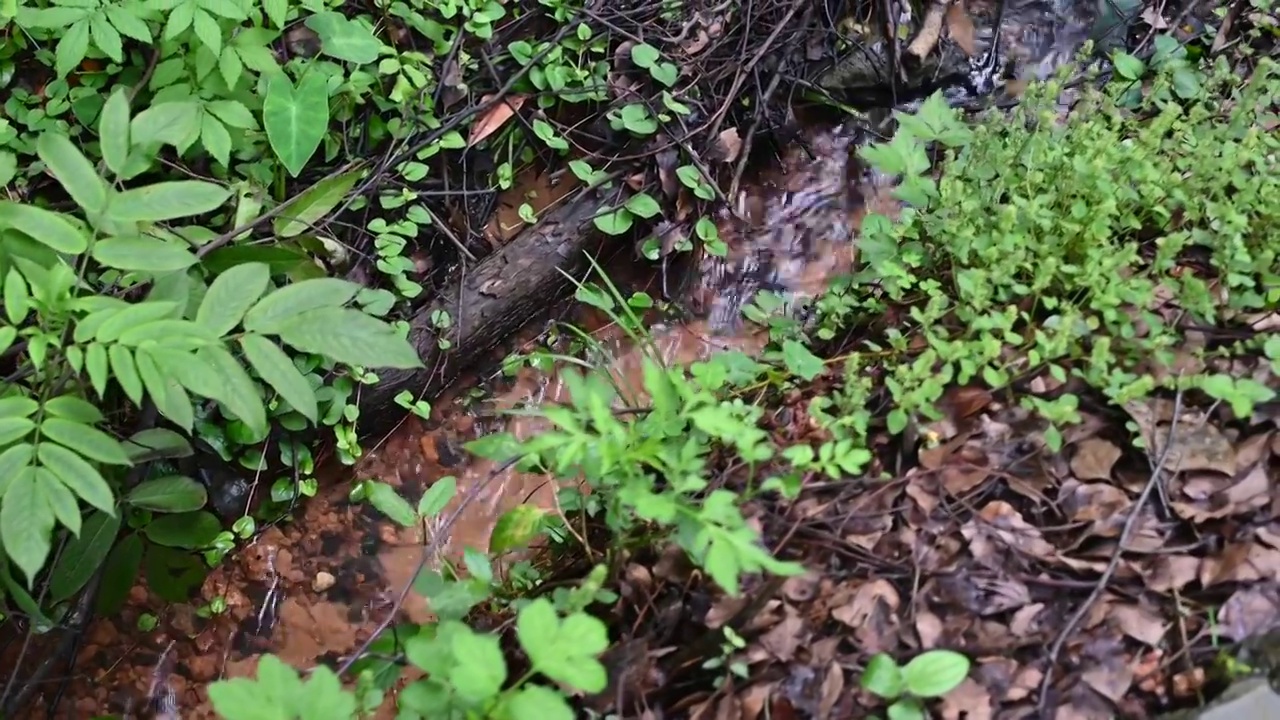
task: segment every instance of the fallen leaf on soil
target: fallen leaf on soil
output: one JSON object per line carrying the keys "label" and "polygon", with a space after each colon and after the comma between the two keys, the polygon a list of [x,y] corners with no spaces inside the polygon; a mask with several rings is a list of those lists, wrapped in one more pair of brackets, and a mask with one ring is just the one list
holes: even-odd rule
{"label": "fallen leaf on soil", "polygon": [[[527,95],[512,95],[494,105],[473,125],[467,144],[468,148],[477,144],[494,133],[513,117],[527,99]],[[488,95],[482,98],[481,103],[487,103],[492,99],[493,95]]]}
{"label": "fallen leaf on soil", "polygon": [[1201,561],[1195,557],[1187,555],[1161,555],[1154,558],[1151,564],[1150,570],[1146,575],[1146,584],[1148,588],[1156,592],[1180,591],[1196,579]]}
{"label": "fallen leaf on soil", "polygon": [[1078,480],[1110,480],[1112,468],[1122,455],[1121,449],[1109,441],[1098,438],[1089,438],[1075,446],[1075,451],[1070,463],[1071,470]]}
{"label": "fallen leaf on soil", "polygon": [[1150,646],[1158,646],[1166,633],[1166,624],[1158,611],[1148,605],[1128,604],[1119,604],[1112,607],[1111,618],[1117,628],[1126,635]]}
{"label": "fallen leaf on soil", "polygon": [[1156,30],[1162,30],[1166,29],[1170,26],[1157,7],[1153,5],[1146,8],[1141,14],[1141,20],[1149,25]]}
{"label": "fallen leaf on soil", "polygon": [[891,639],[899,621],[897,612],[901,604],[901,599],[895,587],[888,580],[874,580],[852,589],[847,585],[838,590],[832,600],[839,600],[839,604],[831,608],[830,614],[836,620],[854,629],[855,637],[861,650],[869,654],[892,648]]}
{"label": "fallen leaf on soil", "polygon": [[842,695],[845,685],[844,675],[842,667],[836,663],[832,663],[828,668],[827,673],[822,684],[817,716],[819,720],[824,720],[832,716],[832,711]]}
{"label": "fallen leaf on soil", "polygon": [[941,716],[946,720],[989,720],[994,717],[991,695],[987,690],[971,678],[966,678],[962,683],[941,698]]}
{"label": "fallen leaf on soil", "polygon": [[985,566],[994,570],[1006,567],[1006,554],[993,540],[1006,547],[1013,548],[1036,559],[1046,559],[1055,555],[1055,548],[1042,537],[1040,531],[1028,523],[1012,505],[1003,501],[994,501],[983,507],[976,518],[966,522],[961,531],[970,544],[970,549],[976,559]]}
{"label": "fallen leaf on soil", "polygon": [[1062,486],[1059,497],[1059,501],[1064,513],[1073,521],[1091,523],[1091,527],[1082,535],[1081,539],[1093,536],[1110,538],[1119,536],[1123,529],[1132,502],[1127,494],[1115,486],[1105,483],[1077,483],[1073,481],[1066,481]]}
{"label": "fallen leaf on soil", "polygon": [[731,163],[736,161],[741,151],[743,143],[737,127],[730,127],[720,132],[710,157],[725,163]]}
{"label": "fallen leaf on soil", "polygon": [[794,609],[788,606],[785,618],[762,636],[759,640],[760,645],[777,659],[785,662],[793,659],[797,648],[809,639],[809,633],[804,631],[804,623]]}
{"label": "fallen leaf on soil", "polygon": [[975,25],[965,5],[965,0],[958,0],[949,7],[946,14],[946,25],[949,37],[970,57],[974,57],[977,52],[975,37],[976,31]]}
{"label": "fallen leaf on soil", "polygon": [[1264,586],[1238,589],[1223,605],[1219,615],[1220,626],[1218,632],[1230,640],[1241,641],[1249,637],[1261,635],[1276,627],[1280,618],[1280,593],[1274,583]]}

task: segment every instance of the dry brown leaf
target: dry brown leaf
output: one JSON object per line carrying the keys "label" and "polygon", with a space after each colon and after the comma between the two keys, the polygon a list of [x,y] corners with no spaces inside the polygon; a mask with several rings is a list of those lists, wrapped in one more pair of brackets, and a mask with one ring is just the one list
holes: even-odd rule
{"label": "dry brown leaf", "polygon": [[1032,603],[1019,608],[1014,614],[1009,623],[1009,630],[1015,637],[1022,638],[1029,637],[1042,631],[1042,614],[1045,609],[1044,603]]}
{"label": "dry brown leaf", "polygon": [[836,595],[844,602],[831,608],[830,614],[836,620],[854,629],[855,640],[864,652],[872,653],[891,649],[898,622],[898,610],[902,601],[894,585],[886,580],[873,580],[854,588],[844,587]]}
{"label": "dry brown leaf", "polygon": [[1114,444],[1101,438],[1089,438],[1076,445],[1070,464],[1071,469],[1076,478],[1082,480],[1110,480],[1112,469],[1122,454],[1122,450]]}
{"label": "dry brown leaf", "polygon": [[1117,658],[1110,658],[1109,662],[1097,664],[1085,670],[1081,675],[1081,679],[1092,689],[1107,699],[1117,703],[1123,700],[1132,685],[1135,676],[1133,670],[1128,663],[1119,662]]}
{"label": "dry brown leaf", "polygon": [[1151,590],[1158,592],[1180,591],[1197,578],[1201,560],[1195,557],[1187,555],[1159,555],[1152,560],[1150,570],[1146,577],[1146,586]]}
{"label": "dry brown leaf", "polygon": [[840,665],[836,663],[831,663],[822,684],[817,716],[818,720],[825,720],[832,717],[832,712],[843,693],[845,685],[844,673]]}
{"label": "dry brown leaf", "polygon": [[1280,621],[1280,594],[1275,583],[1266,585],[1238,589],[1223,605],[1219,615],[1220,626],[1219,633],[1228,639],[1242,641],[1250,637],[1261,635],[1275,628]]}
{"label": "dry brown leaf", "polygon": [[1008,547],[1015,548],[1022,553],[1038,559],[1046,559],[1056,555],[1055,548],[1043,538],[1039,530],[1028,523],[1014,507],[1005,501],[993,501],[982,508],[977,517],[967,522],[962,528],[962,534],[970,543],[970,548],[976,558],[986,566],[994,569],[1004,567],[1003,553],[990,543],[993,539]]}
{"label": "dry brown leaf", "polygon": [[736,127],[730,127],[720,132],[710,157],[725,163],[732,163],[737,160],[742,150],[743,142]]}
{"label": "dry brown leaf", "polygon": [[1157,610],[1146,605],[1130,604],[1117,604],[1112,607],[1111,618],[1117,628],[1125,634],[1147,645],[1154,647],[1159,646],[1167,630],[1165,621]]}
{"label": "dry brown leaf", "polygon": [[[468,149],[490,136],[507,123],[522,106],[527,99],[527,95],[518,94],[509,96],[494,105],[473,125],[467,144]],[[481,100],[482,104],[492,100],[493,95],[486,95]]]}
{"label": "dry brown leaf", "polygon": [[773,691],[774,687],[773,683],[756,683],[740,695],[743,720],[756,720],[762,716],[765,705]]}
{"label": "dry brown leaf", "polygon": [[942,697],[940,711],[944,720],[991,720],[994,716],[991,694],[972,678],[966,678],[962,683]]}
{"label": "dry brown leaf", "polygon": [[915,618],[915,627],[921,650],[927,650],[937,647],[943,632],[943,624],[941,619],[933,613],[926,610],[917,612]]}
{"label": "dry brown leaf", "polygon": [[805,630],[803,621],[792,607],[788,606],[786,610],[786,615],[784,619],[759,638],[759,644],[778,660],[788,662],[794,658],[796,649],[809,639],[809,633]]}
{"label": "dry brown leaf", "polygon": [[1168,23],[1155,5],[1150,5],[1140,15],[1142,21],[1147,23],[1152,29],[1159,30],[1163,30],[1169,27]]}
{"label": "dry brown leaf", "polygon": [[1118,537],[1122,531],[1132,504],[1128,495],[1122,490],[1107,483],[1078,483],[1074,481],[1067,481],[1062,486],[1059,498],[1063,511],[1075,522],[1090,522],[1091,526],[1080,539],[1087,537]]}

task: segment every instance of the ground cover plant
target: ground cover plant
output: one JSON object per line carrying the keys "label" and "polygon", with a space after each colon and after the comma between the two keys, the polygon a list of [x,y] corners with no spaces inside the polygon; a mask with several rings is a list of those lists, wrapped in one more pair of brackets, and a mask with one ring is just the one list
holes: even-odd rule
{"label": "ground cover plant", "polygon": [[[1259,2],[1218,18],[1217,36],[1186,42],[1153,32],[1138,51],[1087,61],[1027,90],[1016,108],[965,116],[933,94],[858,158],[893,178],[899,212],[862,219],[856,270],[814,301],[804,323],[764,292],[744,315],[769,328],[771,343],[758,358],[729,350],[685,367],[646,359],[641,397],[610,381],[607,350],[578,328],[584,361],[537,353],[511,362],[557,365],[572,402],[532,409],[553,428],[529,440],[498,432],[467,445],[472,456],[581,483],[558,494],[557,512],[523,505],[501,518],[487,549],[418,574],[411,587],[430,601],[435,621],[401,624],[394,614],[354,652],[327,664],[296,668],[265,652],[250,677],[220,678],[202,691],[222,718],[348,719],[392,705],[400,718],[520,718],[641,713],[648,705],[686,713],[847,715],[867,711],[903,718],[990,712],[1135,715],[1197,701],[1244,670],[1268,669],[1226,645],[1263,635],[1276,620],[1265,579],[1280,567],[1271,507],[1277,467],[1276,392],[1280,372],[1276,64],[1264,51],[1275,17]],[[699,152],[671,136],[705,119],[704,94],[736,87],[777,38],[722,75],[674,58],[712,28],[676,2],[612,16],[569,2],[387,1],[368,14],[321,2],[39,2],[4,6],[6,95],[0,125],[0,351],[0,588],[14,669],[0,687],[3,712],[20,717],[94,614],[119,613],[140,573],[148,590],[170,603],[187,603],[215,567],[319,493],[319,447],[350,466],[361,457],[362,397],[391,371],[425,368],[415,322],[424,317],[436,350],[455,350],[461,307],[423,304],[455,267],[485,253],[482,232],[453,233],[454,216],[488,217],[465,190],[441,204],[431,193],[454,178],[435,178],[480,145],[491,151],[479,183],[510,187],[526,166],[563,167],[600,202],[590,226],[664,266],[681,252],[727,253],[714,212],[738,189],[750,154],[722,125],[752,129],[770,120],[767,107],[722,111]],[[448,526],[468,491],[448,477],[411,499],[377,479],[351,484],[350,495],[401,527]],[[575,294],[646,348],[654,297],[616,285],[595,263],[591,279],[574,277]],[[617,17],[691,30],[684,43],[612,36]],[[249,472],[236,493],[211,478],[211,466]],[[555,210],[528,200],[515,213],[528,226]],[[402,393],[403,410],[429,417],[431,399]],[[813,11],[776,2],[778,26]],[[655,156],[654,181],[625,160]],[[228,612],[222,595],[200,608],[203,618]]]}

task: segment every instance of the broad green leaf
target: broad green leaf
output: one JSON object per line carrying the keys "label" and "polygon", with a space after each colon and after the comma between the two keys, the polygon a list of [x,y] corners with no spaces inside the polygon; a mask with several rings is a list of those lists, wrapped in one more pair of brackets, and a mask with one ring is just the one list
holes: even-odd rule
{"label": "broad green leaf", "polygon": [[0,200],[0,228],[12,228],[55,251],[62,253],[77,254],[84,252],[88,246],[88,237],[62,215],[31,205]]}
{"label": "broad green leaf", "polygon": [[244,328],[252,332],[274,334],[287,322],[301,313],[321,308],[342,306],[354,298],[361,288],[358,284],[337,278],[316,278],[293,283],[270,293],[250,309],[244,317]]}
{"label": "broad green leaf", "polygon": [[210,51],[214,57],[220,56],[222,49],[222,32],[216,19],[209,13],[202,8],[194,10],[192,28],[196,36]]}
{"label": "broad green leaf", "polygon": [[221,121],[210,113],[206,112],[201,117],[201,141],[204,147],[215,160],[225,167],[230,167],[230,159],[233,143],[230,133]]}
{"label": "broad green leaf", "polygon": [[152,542],[162,546],[192,550],[209,546],[221,530],[221,524],[216,516],[206,511],[199,511],[177,514],[166,514],[157,517],[142,530]]}
{"label": "broad green leaf", "polygon": [[197,312],[196,322],[206,327],[219,337],[226,335],[244,318],[245,314],[260,298],[270,282],[270,272],[268,264],[253,262],[235,266],[218,275],[208,289]]}
{"label": "broad green leaf", "polygon": [[312,670],[298,699],[295,706],[298,716],[303,720],[321,720],[325,718],[343,718],[358,717],[355,694],[345,691],[337,675],[327,667],[320,665]]}
{"label": "broad green leaf", "polygon": [[131,122],[131,142],[136,146],[158,145],[167,144],[181,149],[190,144],[198,135],[200,128],[200,104],[192,99],[154,104],[134,116]]}
{"label": "broad green leaf", "polygon": [[267,421],[265,407],[255,384],[242,365],[226,350],[220,347],[211,347],[198,352],[201,359],[210,362],[220,374],[223,384],[223,394],[216,398],[258,435],[266,433]]}
{"label": "broad green leaf", "polygon": [[227,127],[245,130],[257,130],[257,123],[251,111],[241,102],[234,100],[216,100],[205,104],[205,110],[213,115]]}
{"label": "broad green leaf", "polygon": [[[291,720],[295,716],[291,709],[280,707],[273,695],[264,685],[247,678],[233,678],[212,683],[208,689],[209,700],[220,717],[230,720]],[[273,656],[264,654],[263,660]]]}
{"label": "broad green leaf", "polygon": [[312,225],[321,220],[344,199],[361,175],[361,171],[350,171],[333,177],[327,178],[313,185],[300,195],[294,198],[287,208],[273,221],[273,228],[277,237],[288,238],[293,237],[311,229]]}
{"label": "broad green leaf", "polygon": [[246,334],[239,341],[245,357],[257,373],[296,410],[313,423],[318,421],[318,409],[315,391],[287,355],[272,341],[260,335]]}
{"label": "broad green leaf", "polygon": [[55,524],[55,516],[37,485],[37,475],[35,467],[27,466],[16,473],[0,505],[0,537],[6,553],[13,562],[27,577],[29,588],[33,585],[36,576],[48,557],[51,547],[51,537]]}
{"label": "broad green leaf", "polygon": [[177,303],[164,301],[143,301],[129,306],[121,310],[112,312],[99,326],[93,336],[98,342],[109,343],[116,342],[124,332],[136,326],[168,317],[178,308]]}
{"label": "broad green leaf", "polygon": [[278,29],[283,29],[287,20],[288,4],[288,0],[263,0],[263,8],[265,14]]}
{"label": "broad green leaf", "polygon": [[[162,369],[161,363],[157,360],[157,356],[165,352],[164,348],[139,348],[135,356],[140,378],[160,413],[179,427],[189,433],[194,423],[194,412],[190,398],[183,386],[172,372],[168,372],[169,368]],[[188,359],[194,356],[190,353],[176,353],[169,351],[169,355],[178,355]]]}
{"label": "broad green leaf", "polygon": [[454,634],[452,638],[453,661],[449,673],[450,683],[457,694],[470,703],[477,704],[484,702],[498,695],[507,678],[507,669],[499,638],[496,634],[479,634],[467,628]]}
{"label": "broad green leaf", "polygon": [[191,180],[161,182],[124,191],[113,197],[109,205],[108,214],[113,220],[120,222],[158,222],[195,216],[210,212],[222,206],[231,195],[231,190],[215,183]]}
{"label": "broad green leaf", "polygon": [[67,528],[73,537],[79,536],[82,522],[81,510],[75,496],[48,468],[37,467],[36,472],[36,481],[37,487],[44,497],[45,501],[54,514],[57,521]]}
{"label": "broad green leaf", "polygon": [[103,239],[95,242],[92,253],[94,259],[103,265],[121,270],[160,273],[186,269],[197,262],[195,255],[187,249],[176,244],[151,237],[137,236],[122,236]]}
{"label": "broad green leaf", "polygon": [[540,685],[526,684],[516,693],[505,704],[506,716],[513,720],[572,720],[576,717],[573,710],[563,694]]}
{"label": "broad green leaf", "polygon": [[136,405],[141,404],[143,397],[143,387],[133,355],[128,348],[120,345],[111,345],[108,352],[112,372],[125,394]]}
{"label": "broad green leaf", "polygon": [[114,615],[122,608],[137,578],[143,555],[143,542],[137,533],[127,533],[111,550],[104,567],[95,607],[96,613],[106,616]]}
{"label": "broad green leaf", "polygon": [[385,483],[370,480],[365,483],[368,499],[371,504],[390,519],[403,527],[414,527],[417,522],[417,517],[411,505],[392,487]]}
{"label": "broad green leaf", "polygon": [[489,550],[491,554],[498,555],[510,550],[527,546],[538,533],[542,526],[542,519],[547,511],[534,506],[522,504],[516,506],[502,515],[495,524],[490,537]]}
{"label": "broad green leaf", "polygon": [[453,476],[445,476],[435,481],[426,491],[420,499],[418,505],[418,515],[423,518],[432,518],[440,514],[457,493],[457,479]]}
{"label": "broad green leaf", "polygon": [[339,362],[371,368],[388,368],[411,369],[424,367],[417,352],[409,342],[398,335],[390,325],[354,309],[330,307],[313,310],[297,315],[282,325],[277,332],[282,341],[298,350],[319,354]]}
{"label": "broad green leaf", "polygon": [[89,17],[91,36],[93,43],[115,63],[124,63],[122,38],[119,33],[108,21],[105,13],[97,13]]}
{"label": "broad green leaf", "polygon": [[[27,590],[14,579],[10,569],[8,560],[0,550],[0,592],[7,596],[8,600],[21,611],[27,614],[30,622],[45,626],[52,626],[56,623],[49,619],[37,601],[31,595]],[[0,545],[0,549],[4,546]]]}
{"label": "broad green leaf", "polygon": [[174,431],[163,428],[150,428],[134,434],[124,444],[126,452],[135,464],[161,459],[169,459],[190,457],[194,452],[187,439]]}
{"label": "broad green leaf", "polygon": [[359,64],[368,64],[377,60],[382,44],[373,34],[371,29],[359,21],[349,19],[341,13],[333,11],[326,11],[310,15],[305,22],[306,26],[316,33],[320,40],[322,53],[343,61]]}
{"label": "broad green leaf", "polygon": [[121,516],[95,511],[85,518],[79,535],[68,542],[49,576],[51,601],[55,603],[70,599],[84,587],[101,564],[105,561],[113,546],[121,524]]}
{"label": "broad green leaf", "polygon": [[19,395],[15,395],[10,397],[0,398],[0,418],[28,418],[36,412],[40,407],[40,403],[35,399]]}
{"label": "broad green leaf", "polygon": [[804,345],[796,340],[786,340],[783,344],[782,352],[783,358],[789,372],[809,382],[822,373],[826,365]]}
{"label": "broad green leaf", "polygon": [[88,19],[83,19],[74,23],[65,29],[55,51],[55,70],[60,78],[65,78],[84,60],[89,48],[90,32],[90,27]]}
{"label": "broad green leaf", "polygon": [[219,343],[219,338],[203,326],[188,320],[161,319],[131,328],[120,335],[116,342],[128,346],[151,346],[159,344],[172,349],[191,349]]}
{"label": "broad green leaf", "polygon": [[90,215],[99,214],[107,207],[108,185],[98,174],[95,167],[66,135],[56,131],[46,131],[41,133],[37,142],[37,153],[74,202]]}
{"label": "broad green leaf", "polygon": [[967,676],[970,668],[970,660],[964,655],[954,651],[938,649],[924,652],[912,659],[902,669],[902,678],[905,689],[917,698],[934,698],[943,696],[961,684]]}
{"label": "broad green leaf", "polygon": [[7,417],[5,418],[0,418],[0,446],[6,445],[21,439],[25,437],[35,429],[35,421],[25,417]]}
{"label": "broad green leaf", "polygon": [[626,201],[625,206],[631,213],[637,216],[648,219],[657,215],[661,212],[661,208],[657,201],[651,196],[642,192],[631,197]]}
{"label": "broad green leaf", "polygon": [[109,375],[109,363],[106,347],[99,343],[91,343],[85,349],[85,370],[92,386],[99,399],[104,399]]}
{"label": "broad green leaf", "polygon": [[3,298],[5,313],[11,325],[20,326],[30,311],[31,298],[26,281],[16,267],[10,267],[4,279]]}
{"label": "broad green leaf", "polygon": [[137,15],[132,7],[125,5],[107,5],[103,8],[111,24],[122,34],[143,43],[151,43],[153,39],[150,29],[144,20]]}
{"label": "broad green leaf", "polygon": [[35,449],[31,443],[23,443],[9,447],[0,454],[0,499],[4,496],[9,485],[21,469],[29,466],[34,457]]}
{"label": "broad green leaf", "polygon": [[43,408],[45,413],[53,416],[90,424],[98,423],[104,420],[103,414],[96,406],[77,396],[68,394],[50,399],[44,403]]}
{"label": "broad green leaf", "polygon": [[608,647],[607,629],[599,619],[580,613],[569,616],[562,622],[551,602],[545,598],[539,598],[520,610],[516,624],[518,639],[535,669],[550,678],[588,693],[597,693],[604,690],[608,680],[606,672],[596,657]]}
{"label": "broad green leaf", "polygon": [[270,79],[263,105],[263,122],[270,145],[291,177],[297,177],[315,152],[328,129],[330,116],[327,75],[318,71],[304,74],[296,89],[284,73],[275,75]]}
{"label": "broad green leaf", "polygon": [[898,698],[904,690],[904,685],[901,668],[892,657],[884,653],[878,653],[870,658],[861,678],[861,687],[865,690],[884,699],[891,700]]}
{"label": "broad green leaf", "polygon": [[125,500],[133,506],[159,512],[175,513],[196,511],[204,507],[208,500],[206,488],[196,480],[180,475],[172,475],[146,480],[141,483],[130,492]]}
{"label": "broad green leaf", "polygon": [[[99,472],[79,455],[63,446],[45,440],[38,445],[37,458],[40,464],[47,469],[63,484],[88,504],[108,513],[114,513],[115,499],[110,487]],[[46,427],[42,423],[42,430]]]}
{"label": "broad green leaf", "polygon": [[92,426],[59,418],[45,418],[40,425],[42,435],[75,451],[84,457],[108,464],[128,466],[132,464],[119,441]]}

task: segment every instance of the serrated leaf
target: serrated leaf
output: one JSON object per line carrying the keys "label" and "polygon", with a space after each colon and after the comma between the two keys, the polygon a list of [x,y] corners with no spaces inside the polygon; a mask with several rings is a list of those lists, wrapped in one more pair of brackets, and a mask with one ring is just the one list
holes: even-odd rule
{"label": "serrated leaf", "polygon": [[361,171],[353,170],[321,181],[313,185],[293,200],[280,216],[273,221],[273,228],[277,237],[290,238],[309,230],[344,199],[361,175]]}
{"label": "serrated leaf", "polygon": [[108,464],[127,466],[132,465],[120,442],[92,426],[59,418],[45,418],[40,425],[42,435],[75,451],[84,457]]}
{"label": "serrated leaf", "polygon": [[210,545],[222,528],[216,516],[206,511],[161,515],[148,524],[143,531],[152,542],[167,547],[191,550],[200,549]]}
{"label": "serrated leaf", "polygon": [[77,254],[84,252],[88,246],[88,238],[82,231],[60,214],[31,205],[0,200],[0,229],[11,228],[20,232],[51,249],[60,253]]}
{"label": "serrated leaf", "polygon": [[107,207],[108,187],[105,181],[99,176],[95,167],[66,135],[55,131],[41,132],[37,142],[37,154],[73,201],[87,213],[92,215],[100,213]]}
{"label": "serrated leaf", "polygon": [[361,288],[358,284],[336,278],[316,278],[293,283],[270,293],[248,311],[244,318],[244,328],[249,331],[264,334],[275,334],[282,325],[301,313],[321,308],[342,306],[354,298]]}
{"label": "serrated leaf", "polygon": [[130,400],[136,405],[142,404],[143,396],[143,387],[133,355],[128,348],[120,345],[111,345],[108,351],[111,369],[117,382]]}
{"label": "serrated leaf", "polygon": [[124,191],[114,196],[109,204],[108,215],[117,222],[160,222],[199,215],[219,209],[231,195],[231,190],[215,183],[191,180],[161,182]]}
{"label": "serrated leaf", "polygon": [[68,542],[49,576],[50,599],[54,604],[71,598],[86,585],[100,565],[104,562],[112,549],[121,524],[121,516],[95,511],[85,518],[79,535]]}
{"label": "serrated leaf", "polygon": [[245,317],[245,313],[256,304],[271,281],[269,266],[264,263],[252,262],[232,267],[215,278],[205,295],[197,312],[196,322],[206,327],[219,337],[226,335]]}
{"label": "serrated leaf", "polygon": [[65,447],[46,440],[40,443],[37,449],[37,461],[47,469],[64,485],[88,504],[104,512],[114,513],[115,499],[112,490],[100,473],[77,453]]}
{"label": "serrated leaf", "polygon": [[313,423],[318,421],[318,406],[315,392],[287,354],[267,338],[253,334],[247,334],[240,339],[240,344],[246,358],[257,373],[296,410]]}
{"label": "serrated leaf", "polygon": [[196,256],[187,248],[155,238],[139,236],[120,236],[101,239],[94,244],[92,254],[95,260],[105,266],[122,270],[161,273],[186,269],[197,262]]}
{"label": "serrated leaf", "polygon": [[390,519],[403,527],[413,527],[417,522],[417,517],[410,503],[399,495],[395,489],[388,484],[376,481],[369,481],[365,483],[367,490],[367,498],[372,505]]}
{"label": "serrated leaf", "polygon": [[141,483],[130,492],[126,499],[133,506],[159,512],[176,513],[196,511],[204,507],[208,500],[206,488],[196,480],[180,475],[171,475],[147,480]]}
{"label": "serrated leaf", "polygon": [[[200,119],[200,104],[192,99],[154,104],[137,114],[131,121],[131,143],[140,146],[166,144],[178,147],[184,146],[198,135]],[[170,16],[170,23],[178,16],[176,12]],[[185,3],[179,7],[188,7]]]}
{"label": "serrated leaf", "polygon": [[163,428],[150,428],[134,434],[124,443],[125,451],[135,464],[162,459],[170,459],[190,457],[194,451],[187,439],[174,431]]}
{"label": "serrated leaf", "polygon": [[211,114],[207,112],[202,115],[200,136],[202,145],[216,161],[225,167],[230,167],[230,156],[233,144],[230,133],[220,120]]}
{"label": "serrated leaf", "polygon": [[424,367],[417,352],[409,342],[395,333],[391,326],[361,312],[347,308],[323,308],[296,315],[281,326],[276,333],[283,342],[301,351],[316,353],[339,362],[371,368],[413,369]]}
{"label": "serrated leaf", "polygon": [[27,586],[31,588],[37,575],[48,557],[51,547],[51,537],[55,524],[55,516],[37,485],[35,467],[27,466],[16,473],[0,506],[0,539],[9,558],[27,577]]}

